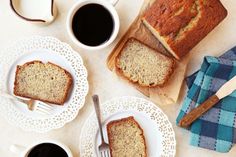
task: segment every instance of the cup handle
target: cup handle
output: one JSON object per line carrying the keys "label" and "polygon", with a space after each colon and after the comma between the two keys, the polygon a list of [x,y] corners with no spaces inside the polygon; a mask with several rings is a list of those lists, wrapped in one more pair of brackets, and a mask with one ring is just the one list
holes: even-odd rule
{"label": "cup handle", "polygon": [[18,145],[11,145],[9,149],[10,151],[16,154],[21,154],[26,148],[22,146]]}
{"label": "cup handle", "polygon": [[106,0],[109,2],[114,6],[118,3],[119,0]]}

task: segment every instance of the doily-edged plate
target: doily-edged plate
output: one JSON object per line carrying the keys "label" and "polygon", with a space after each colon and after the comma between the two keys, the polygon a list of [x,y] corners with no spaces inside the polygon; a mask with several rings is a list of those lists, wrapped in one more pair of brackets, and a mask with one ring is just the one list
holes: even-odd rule
{"label": "doily-edged plate", "polygon": [[[143,130],[146,141],[147,149],[148,156],[153,157],[174,157],[176,152],[176,145],[175,134],[171,124],[166,115],[153,103],[141,98],[134,97],[130,97],[122,97],[113,99],[102,104],[101,105],[101,113],[103,120],[103,129],[105,137],[106,142],[108,141],[107,136],[106,126],[110,121],[119,119],[124,118],[129,116],[133,116],[138,123],[139,123]],[[100,136],[98,130],[98,125],[95,113],[94,111],[88,118],[82,127],[82,131],[80,137],[80,157],[94,157],[98,156],[98,147],[101,143]]]}
{"label": "doily-edged plate", "polygon": [[83,64],[83,61],[79,54],[72,49],[68,44],[64,43],[53,37],[32,36],[32,37],[23,39],[15,43],[10,47],[1,52],[0,55],[1,60],[0,65],[0,70],[1,76],[0,81],[1,91],[9,93],[13,95],[13,91],[16,67],[18,65],[22,65],[27,62],[35,60],[39,60],[43,62],[51,62],[60,66],[70,72],[73,78],[73,85],[67,100],[63,106],[56,105],[52,105],[53,107],[52,113],[49,115],[45,115],[34,112],[28,110],[26,105],[16,102],[10,100],[5,98],[1,98],[0,105],[0,114],[4,116],[10,123],[16,126],[21,128],[26,131],[31,131],[43,133],[43,132],[47,132],[53,129],[61,128],[67,123],[73,120],[77,115],[79,111],[83,106],[85,102],[85,98],[88,92],[87,70]]}

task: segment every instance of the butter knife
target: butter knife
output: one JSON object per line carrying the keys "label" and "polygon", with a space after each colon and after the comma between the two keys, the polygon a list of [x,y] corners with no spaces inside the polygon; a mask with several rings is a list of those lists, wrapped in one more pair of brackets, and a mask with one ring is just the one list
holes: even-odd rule
{"label": "butter knife", "polygon": [[234,77],[221,86],[219,90],[213,95],[197,107],[195,108],[187,114],[180,120],[179,125],[179,126],[183,127],[187,127],[189,126],[197,119],[207,111],[211,108],[218,102],[223,98],[231,94],[236,88],[236,76],[234,76]]}

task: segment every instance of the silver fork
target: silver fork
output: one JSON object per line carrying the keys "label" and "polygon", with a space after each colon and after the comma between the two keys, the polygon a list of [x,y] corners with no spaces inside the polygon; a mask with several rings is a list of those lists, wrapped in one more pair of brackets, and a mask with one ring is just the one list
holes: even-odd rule
{"label": "silver fork", "polygon": [[0,96],[3,97],[10,99],[26,104],[29,110],[32,111],[38,112],[42,114],[50,114],[53,109],[54,108],[50,105],[41,101],[31,99],[27,100],[17,97],[14,96],[7,93],[2,92],[1,91]]}
{"label": "silver fork", "polygon": [[101,120],[101,115],[100,108],[99,99],[98,95],[94,95],[93,97],[92,95],[93,100],[96,113],[99,126],[99,128],[101,136],[102,143],[99,145],[98,149],[101,157],[110,157],[110,151],[109,144],[106,143],[104,139],[102,127]]}

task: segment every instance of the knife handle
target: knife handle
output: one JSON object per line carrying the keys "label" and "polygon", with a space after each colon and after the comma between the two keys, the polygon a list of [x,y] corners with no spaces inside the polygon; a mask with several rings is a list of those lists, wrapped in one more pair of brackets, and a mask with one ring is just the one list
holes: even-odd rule
{"label": "knife handle", "polygon": [[187,114],[180,120],[179,125],[179,126],[183,127],[187,127],[192,124],[192,123],[202,115],[211,108],[218,102],[219,102],[220,99],[215,95],[213,95],[197,107],[195,108]]}

